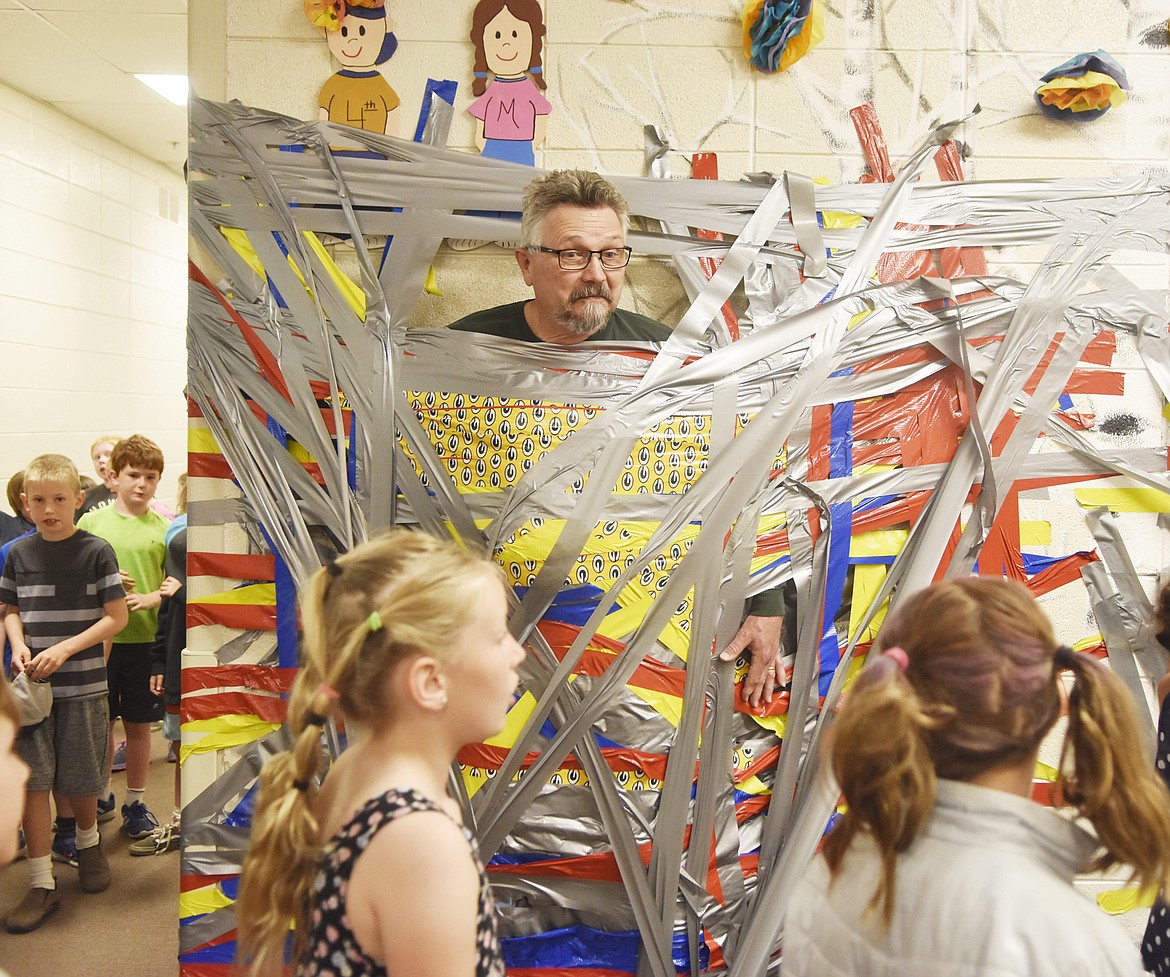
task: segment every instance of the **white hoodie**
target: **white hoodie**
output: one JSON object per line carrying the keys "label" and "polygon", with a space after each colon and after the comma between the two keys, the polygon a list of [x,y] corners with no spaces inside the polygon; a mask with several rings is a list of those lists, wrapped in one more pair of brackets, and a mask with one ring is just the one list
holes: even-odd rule
{"label": "white hoodie", "polygon": [[1071,885],[1076,872],[1083,870],[1098,845],[1092,834],[1036,803],[1005,792],[954,781],[940,781],[935,808],[917,839],[897,861],[894,911],[888,932],[882,928],[880,911],[865,912],[880,875],[880,857],[869,835],[857,835],[831,888],[825,859],[816,856],[794,892],[784,927],[782,977],[1141,977],[1145,974],[1138,951],[1121,926]]}

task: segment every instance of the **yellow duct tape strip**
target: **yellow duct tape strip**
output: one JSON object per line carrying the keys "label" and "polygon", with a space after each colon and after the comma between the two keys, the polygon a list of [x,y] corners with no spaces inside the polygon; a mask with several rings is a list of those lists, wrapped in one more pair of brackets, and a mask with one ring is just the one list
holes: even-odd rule
{"label": "yellow duct tape strip", "polygon": [[183,743],[180,749],[180,762],[184,764],[190,755],[213,752],[247,744],[278,730],[281,724],[265,721],[252,714],[232,714],[209,719],[182,723],[181,730],[188,733],[208,733],[193,743]]}
{"label": "yellow duct tape strip", "polygon": [[188,428],[188,451],[195,453],[223,454],[222,449],[210,430],[203,428]]}
{"label": "yellow duct tape strip", "polygon": [[237,605],[275,605],[276,601],[275,583],[261,583],[219,592],[191,601],[191,603],[196,604]]}
{"label": "yellow duct tape strip", "polygon": [[224,894],[218,885],[212,885],[180,893],[180,918],[185,918],[203,915],[232,906],[234,902]]}
{"label": "yellow duct tape strip", "polygon": [[1143,889],[1137,886],[1129,886],[1124,888],[1101,893],[1097,897],[1097,902],[1100,908],[1111,915],[1120,915],[1127,912],[1151,907],[1154,903],[1157,889],[1153,887]]}
{"label": "yellow duct tape strip", "polygon": [[1084,508],[1096,508],[1106,505],[1112,512],[1134,512],[1163,513],[1170,512],[1170,494],[1153,488],[1081,488],[1075,490],[1076,501]]}

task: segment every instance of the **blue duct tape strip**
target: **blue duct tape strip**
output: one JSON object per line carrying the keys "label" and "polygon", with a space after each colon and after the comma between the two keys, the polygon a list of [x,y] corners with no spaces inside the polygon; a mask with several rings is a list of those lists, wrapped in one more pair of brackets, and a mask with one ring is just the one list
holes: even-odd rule
{"label": "blue duct tape strip", "polygon": [[421,142],[431,111],[434,97],[439,97],[449,104],[454,106],[458,83],[452,80],[440,80],[428,78],[426,83],[418,120],[413,138],[414,142]]}
{"label": "blue duct tape strip", "polygon": [[[819,695],[826,695],[840,657],[839,641],[833,622],[841,607],[849,566],[853,516],[852,501],[830,504],[831,526],[823,622],[824,629],[819,650],[820,670],[818,685]],[[834,404],[832,409],[830,443],[830,479],[846,478],[853,473],[853,439],[854,405],[851,401]]]}
{"label": "blue duct tape strip", "polygon": [[[288,309],[287,304],[280,293],[273,279],[266,272],[265,276],[268,286],[278,306],[283,309]],[[278,247],[287,259],[289,253],[279,233],[273,231],[272,235]]]}
{"label": "blue duct tape strip", "polygon": [[[568,588],[559,593],[543,618],[549,620],[581,627],[586,623],[598,604],[604,592],[591,584]],[[523,587],[513,587],[519,599],[523,599],[529,588]],[[610,612],[618,610],[616,606]]]}
{"label": "blue duct tape strip", "polygon": [[299,665],[297,614],[297,594],[294,579],[288,565],[274,548],[275,562],[276,620],[277,647],[279,666],[283,668],[295,668]]}
{"label": "blue duct tape strip", "polygon": [[181,963],[190,964],[200,963],[209,964],[230,964],[234,961],[236,953],[236,941],[232,940],[226,943],[193,951],[187,954],[180,955],[179,959]]}
{"label": "blue duct tape strip", "polygon": [[854,510],[855,514],[859,514],[873,509],[877,509],[896,502],[900,497],[896,495],[889,495],[885,496],[873,497],[864,499],[858,502]]}
{"label": "blue duct tape strip", "polygon": [[[299,639],[297,621],[297,595],[294,579],[288,566],[261,524],[260,529],[270,550],[274,557],[274,576],[276,603],[276,627],[278,662],[280,668],[296,668],[299,664]],[[270,418],[269,423],[270,429],[274,422]]]}
{"label": "blue duct tape strip", "polygon": [[225,824],[232,827],[250,828],[259,787],[258,783],[252,786],[245,794],[238,805],[225,817]]}
{"label": "blue duct tape strip", "polygon": [[356,491],[357,484],[356,471],[358,432],[358,424],[356,412],[351,415],[351,425],[349,438],[346,448],[346,463],[347,481],[351,491]]}
{"label": "blue duct tape strip", "polygon": [[[613,933],[577,926],[548,932],[533,936],[500,940],[506,969],[599,969],[633,974],[637,968],[640,934],[635,931]],[[677,972],[686,974],[691,970],[686,934],[675,934],[673,942],[672,956]],[[710,954],[705,946],[700,946],[699,970],[707,970]]]}

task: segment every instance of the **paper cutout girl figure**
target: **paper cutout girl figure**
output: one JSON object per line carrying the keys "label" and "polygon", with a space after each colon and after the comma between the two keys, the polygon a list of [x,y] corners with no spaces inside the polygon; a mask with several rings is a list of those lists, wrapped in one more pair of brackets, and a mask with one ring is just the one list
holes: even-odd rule
{"label": "paper cutout girl figure", "polygon": [[476,142],[483,156],[534,166],[534,146],[543,141],[551,105],[540,92],[546,88],[542,63],[542,40],[545,34],[542,11],[537,0],[480,0],[474,9],[471,39],[475,47],[473,94],[479,96],[467,110],[477,121]]}
{"label": "paper cutout girl figure", "polygon": [[319,119],[395,136],[399,134],[399,97],[375,67],[388,61],[399,46],[384,0],[305,0],[305,11],[310,21],[323,28],[331,54],[343,67],[326,81],[319,92]]}

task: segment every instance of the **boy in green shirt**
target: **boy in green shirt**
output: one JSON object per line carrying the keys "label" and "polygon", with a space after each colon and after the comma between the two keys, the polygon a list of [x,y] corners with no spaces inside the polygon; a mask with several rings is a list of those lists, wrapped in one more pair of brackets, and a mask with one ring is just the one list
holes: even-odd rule
{"label": "boy in green shirt", "polygon": [[[109,468],[114,474],[114,503],[83,515],[79,527],[108,541],[114,550],[128,590],[129,623],[115,638],[107,666],[110,703],[112,761],[113,721],[121,715],[126,733],[126,799],[121,809],[124,831],[134,840],[148,836],[159,824],[145,804],[145,789],[151,749],[150,724],[163,718],[159,700],[150,691],[150,649],[154,639],[161,596],[159,589],[165,575],[165,532],[169,521],[149,507],[163,471],[163,453],[153,441],[138,434],[117,442],[109,457]],[[98,800],[101,811],[112,811],[115,802],[112,792]]]}

